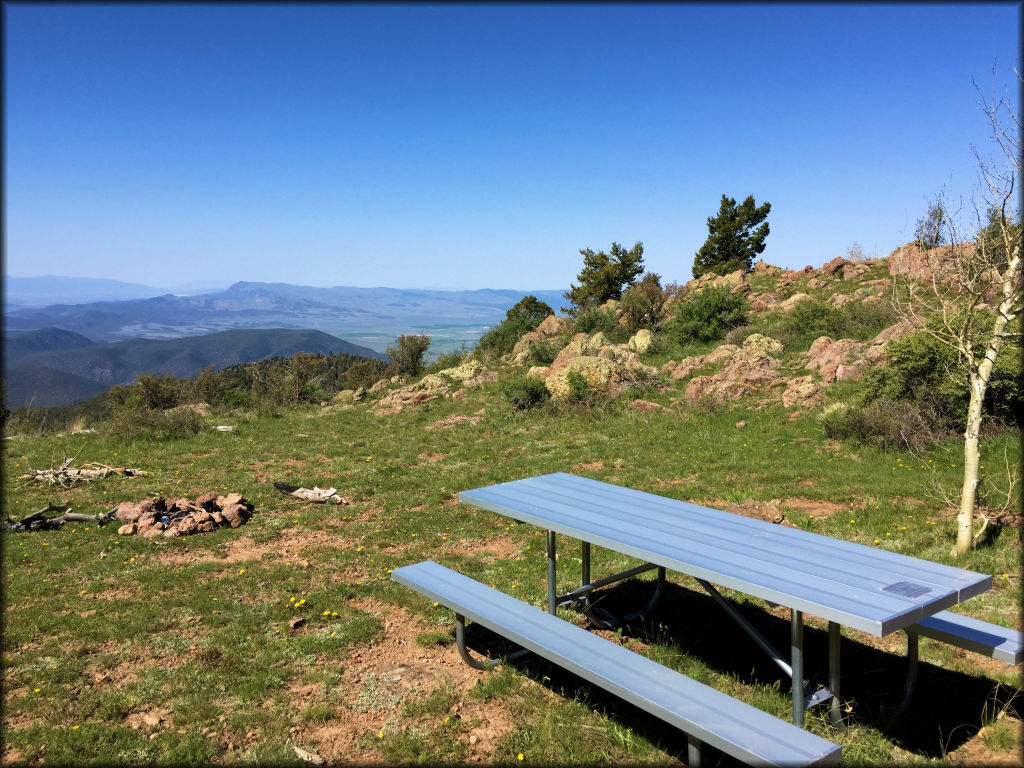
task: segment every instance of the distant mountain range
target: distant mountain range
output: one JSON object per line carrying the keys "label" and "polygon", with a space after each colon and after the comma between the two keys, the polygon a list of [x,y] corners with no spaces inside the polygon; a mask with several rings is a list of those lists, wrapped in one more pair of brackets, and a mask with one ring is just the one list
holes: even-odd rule
{"label": "distant mountain range", "polygon": [[168,373],[178,377],[192,377],[211,364],[217,370],[232,365],[277,356],[290,356],[300,351],[316,353],[343,353],[381,359],[385,356],[372,350],[315,330],[270,329],[226,331],[207,335],[173,339],[135,339],[105,343],[98,343],[80,334],[52,327],[33,331],[8,333],[4,341],[4,354],[7,407],[14,408],[25,405],[47,406],[62,405],[89,399],[112,386],[130,384],[141,373]]}
{"label": "distant mountain range", "polygon": [[202,335],[235,329],[279,328],[314,329],[381,351],[401,333],[426,333],[435,339],[431,351],[435,353],[471,344],[490,327],[503,320],[506,310],[529,293],[558,310],[564,302],[561,291],[478,290],[454,291],[377,288],[296,286],[282,283],[239,282],[222,291],[190,296],[167,295],[83,303],[63,303],[44,307],[6,306],[5,327],[14,330],[36,330],[49,327],[72,329],[94,340],[109,341],[132,338],[176,338]]}
{"label": "distant mountain range", "polygon": [[168,294],[190,294],[222,289],[224,284],[196,283],[174,287],[161,287],[101,278],[69,277],[55,276],[18,277],[4,276],[4,300],[8,308],[21,307],[42,307],[58,304],[79,304],[102,301],[114,301],[147,298]]}

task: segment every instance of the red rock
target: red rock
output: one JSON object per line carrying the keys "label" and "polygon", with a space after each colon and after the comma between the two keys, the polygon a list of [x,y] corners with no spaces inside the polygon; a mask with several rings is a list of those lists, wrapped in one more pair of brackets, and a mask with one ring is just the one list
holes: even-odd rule
{"label": "red rock", "polygon": [[115,513],[115,517],[119,520],[126,523],[133,523],[138,520],[142,513],[139,504],[127,501],[119,504]]}
{"label": "red rock", "polygon": [[222,509],[227,506],[235,505],[244,502],[244,498],[240,493],[232,492],[225,496],[222,503],[218,498],[218,504]]}
{"label": "red rock", "polygon": [[137,530],[137,526],[133,521],[121,526],[117,531],[118,535],[134,535]]}
{"label": "red rock", "polygon": [[202,532],[213,532],[216,528],[216,524],[212,518],[208,520],[197,524],[197,531]]}
{"label": "red rock", "polygon": [[845,258],[840,256],[833,259],[822,266],[821,271],[823,275],[829,276],[833,275],[845,266],[848,262]]}
{"label": "red rock", "polygon": [[241,512],[244,508],[237,504],[232,504],[221,510],[221,513],[224,518],[232,528],[236,528],[243,524],[244,520],[242,517]]}
{"label": "red rock", "polygon": [[214,523],[217,525],[222,525],[225,523],[225,519],[223,515],[220,510],[214,510],[210,513]]}
{"label": "red rock", "polygon": [[138,504],[141,516],[150,512],[155,513],[163,513],[166,509],[166,505],[163,497],[152,497],[143,500]]}
{"label": "red rock", "polygon": [[200,496],[195,500],[197,505],[208,509],[211,505],[215,503],[218,497],[217,492],[209,492]]}
{"label": "red rock", "polygon": [[192,517],[195,522],[199,524],[209,521],[213,519],[210,513],[204,509],[197,512],[193,513]]}
{"label": "red rock", "polygon": [[180,535],[190,535],[195,533],[198,529],[198,525],[194,518],[190,516],[181,519],[176,523],[176,527]]}

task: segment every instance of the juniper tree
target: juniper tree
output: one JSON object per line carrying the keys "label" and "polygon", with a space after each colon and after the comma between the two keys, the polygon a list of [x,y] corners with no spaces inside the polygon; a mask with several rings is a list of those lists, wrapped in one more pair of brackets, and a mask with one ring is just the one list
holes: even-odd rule
{"label": "juniper tree", "polygon": [[580,286],[572,285],[564,295],[574,306],[570,308],[563,307],[562,311],[573,314],[584,308],[599,306],[611,299],[619,300],[624,288],[643,272],[643,243],[638,241],[628,252],[623,246],[613,242],[609,254],[602,251],[595,252],[589,248],[580,250],[580,254],[584,256],[584,266],[577,278],[580,282]]}
{"label": "juniper tree", "polygon": [[752,269],[754,256],[762,253],[765,248],[765,240],[771,230],[766,220],[771,208],[770,202],[757,207],[753,195],[747,197],[741,204],[737,205],[736,200],[723,194],[718,215],[707,219],[709,236],[696,255],[693,267],[694,278],[710,272],[722,275],[741,269],[748,272]]}

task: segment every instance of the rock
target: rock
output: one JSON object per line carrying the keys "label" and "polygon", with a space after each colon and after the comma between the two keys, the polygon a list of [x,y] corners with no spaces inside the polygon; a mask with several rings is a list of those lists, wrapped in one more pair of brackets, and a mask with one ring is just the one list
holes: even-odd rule
{"label": "rock", "polygon": [[783,352],[783,345],[778,341],[772,338],[758,333],[753,333],[744,340],[740,352],[752,360],[759,359],[763,357],[779,357]]}
{"label": "rock", "polygon": [[343,404],[355,402],[355,390],[349,389],[343,389],[335,394],[332,400],[336,403],[341,403]]}
{"label": "rock", "polygon": [[743,420],[736,422],[735,427],[738,428],[742,428],[746,426],[746,422]]}
{"label": "rock", "polygon": [[806,367],[811,370],[818,370],[824,382],[829,383],[837,379],[836,373],[838,368],[851,362],[855,356],[860,355],[866,344],[848,339],[835,340],[827,336],[822,336],[815,340],[806,354],[807,358]]}
{"label": "rock", "polygon": [[297,629],[305,624],[305,619],[301,617],[294,617],[288,621],[289,629]]}
{"label": "rock", "polygon": [[119,504],[115,513],[115,517],[119,520],[126,523],[133,523],[137,521],[142,514],[142,510],[140,509],[140,505],[135,503],[126,501]]}
{"label": "rock", "polygon": [[225,519],[221,511],[217,509],[210,511],[210,514],[213,522],[217,525],[222,525],[225,523]]}
{"label": "rock", "polygon": [[125,524],[119,527],[117,533],[122,536],[133,535],[137,532],[137,525],[133,522]]}
{"label": "rock", "polygon": [[533,366],[527,371],[527,376],[535,376],[541,378],[545,378],[547,374],[550,369],[549,366]]}
{"label": "rock", "polygon": [[821,384],[810,375],[792,379],[787,382],[787,389],[783,392],[782,401],[785,407],[817,405],[821,400]]}
{"label": "rock", "polygon": [[609,343],[602,332],[598,332],[588,338],[583,349],[583,354],[595,354],[600,352],[602,348],[608,346]]}
{"label": "rock", "polygon": [[778,509],[781,499],[774,499],[767,502],[763,502],[747,499],[737,504],[731,504],[726,507],[726,511],[735,514],[793,528],[798,527],[785,519],[784,514]]}
{"label": "rock", "polygon": [[163,531],[163,537],[168,538],[179,537],[180,533],[177,525],[172,525]]}
{"label": "rock", "polygon": [[639,354],[646,354],[651,348],[653,344],[653,337],[650,330],[646,329],[640,329],[636,334],[629,339],[628,346],[630,350]]}
{"label": "rock", "polygon": [[211,518],[205,521],[197,523],[197,532],[213,532],[216,528],[216,523]]}
{"label": "rock", "polygon": [[814,289],[820,289],[825,288],[828,284],[823,280],[815,277],[808,280],[808,287]]}
{"label": "rock", "polygon": [[200,507],[209,510],[216,502],[218,495],[215,491],[200,495],[196,500],[195,504]]}
{"label": "rock", "polygon": [[[908,243],[896,249],[888,256],[887,263],[890,276],[902,276],[913,280],[929,283],[935,278],[943,278],[952,271],[953,246],[945,245],[923,250],[915,243]],[[958,246],[968,258],[975,248],[974,243],[966,243]]]}
{"label": "rock", "polygon": [[833,259],[822,266],[821,273],[826,276],[832,276],[846,265],[848,262],[845,258],[840,256]]}
{"label": "rock", "polygon": [[367,395],[376,397],[389,389],[391,384],[389,379],[381,379],[374,383],[366,392]]}
{"label": "rock", "polygon": [[165,501],[163,497],[151,497],[138,502],[138,506],[140,511],[140,516],[149,513],[161,513],[166,510]]}
{"label": "rock", "polygon": [[161,535],[163,532],[163,527],[159,524],[154,524],[154,525],[144,528],[140,525],[138,532],[140,534],[146,538],[152,538]]}
{"label": "rock", "polygon": [[540,336],[546,337],[568,333],[572,325],[572,318],[564,317],[558,317],[554,315],[548,315],[535,330]]}
{"label": "rock", "polygon": [[360,402],[364,400],[367,396],[367,392],[364,387],[360,387],[355,390],[354,398],[355,402]]}
{"label": "rock", "polygon": [[573,371],[582,374],[591,386],[603,391],[610,389],[612,384],[619,380],[618,367],[613,361],[607,358],[588,356],[580,356],[568,360],[563,368],[552,373],[549,369],[549,375],[545,381],[546,387],[555,399],[565,399],[569,393],[568,374]]}
{"label": "rock", "polygon": [[440,371],[438,375],[451,381],[463,382],[476,377],[483,373],[484,369],[483,365],[479,362],[475,360],[470,360],[458,366]]}
{"label": "rock", "polygon": [[223,508],[221,512],[224,519],[232,528],[236,528],[242,525],[248,518],[248,511],[241,504],[232,504]]}
{"label": "rock", "polygon": [[768,263],[762,260],[760,260],[753,265],[753,274],[775,276],[779,275],[782,271],[780,267]]}
{"label": "rock", "polygon": [[786,312],[791,311],[798,303],[812,299],[812,297],[805,293],[799,292],[794,294],[779,304],[779,308]]}
{"label": "rock", "polygon": [[854,301],[859,297],[856,297],[852,294],[842,294],[838,293],[832,295],[828,300],[829,303],[837,307],[841,307],[848,303]]}
{"label": "rock", "polygon": [[190,515],[179,520],[175,526],[180,536],[181,535],[190,535],[196,533],[198,529],[198,522]]}

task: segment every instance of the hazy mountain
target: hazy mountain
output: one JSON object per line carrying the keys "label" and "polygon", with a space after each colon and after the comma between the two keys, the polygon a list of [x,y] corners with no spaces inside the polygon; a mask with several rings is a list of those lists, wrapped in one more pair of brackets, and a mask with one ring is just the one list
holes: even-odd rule
{"label": "hazy mountain", "polygon": [[5,359],[15,359],[36,352],[40,352],[73,349],[95,346],[96,342],[79,334],[59,328],[50,327],[32,331],[7,331],[4,338],[3,353]]}
{"label": "hazy mountain", "polygon": [[16,277],[6,276],[4,280],[5,294],[4,301],[8,308],[21,307],[40,307],[58,304],[82,304],[99,301],[124,300],[153,297],[168,293],[167,289],[147,285],[100,278],[49,276],[29,277]]}
{"label": "hazy mountain", "polygon": [[310,328],[320,330],[381,351],[400,333],[426,333],[434,338],[433,353],[473,342],[490,327],[504,319],[505,312],[525,295],[532,294],[557,310],[563,302],[562,291],[480,290],[456,291],[345,287],[341,286],[325,288],[274,283],[238,282],[223,291],[193,296],[166,295],[121,301],[106,301],[72,305],[61,304],[40,308],[11,308],[5,316],[8,328],[35,329],[53,326],[75,329],[86,336],[106,341],[138,337],[155,338],[176,338],[244,328]]}
{"label": "hazy mountain", "polygon": [[83,347],[34,351],[5,351],[8,408],[31,403],[37,405],[58,405],[84,400],[112,386],[129,384],[141,373],[168,373],[178,377],[194,376],[207,366],[213,365],[216,370],[232,365],[277,356],[290,356],[300,351],[319,353],[343,353],[382,359],[379,353],[316,330],[277,329],[227,331],[209,335],[165,340],[135,339]]}

